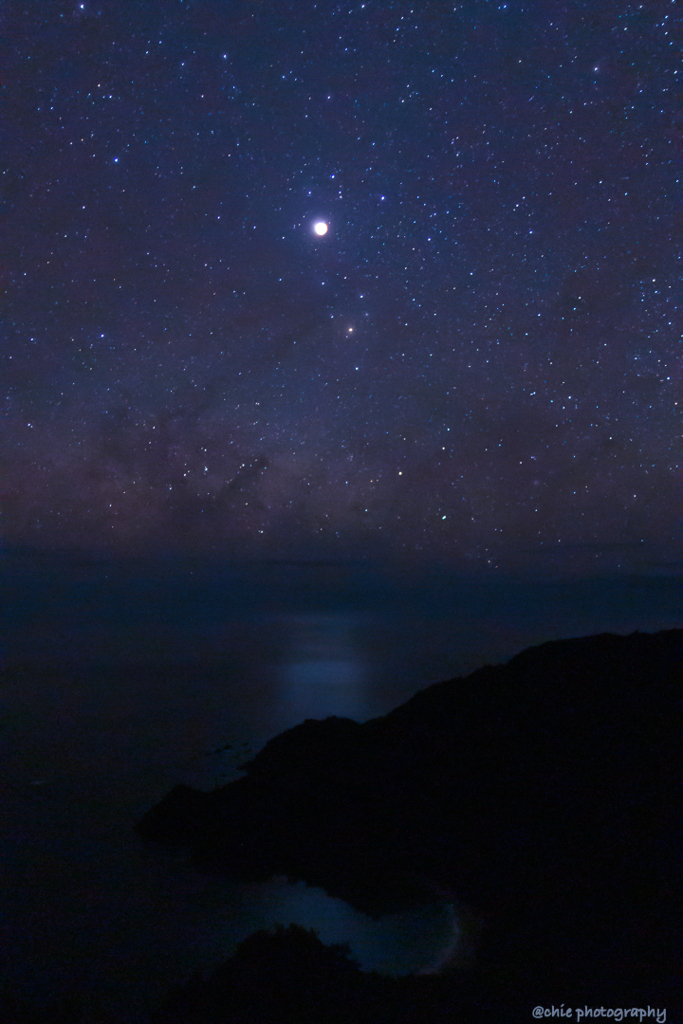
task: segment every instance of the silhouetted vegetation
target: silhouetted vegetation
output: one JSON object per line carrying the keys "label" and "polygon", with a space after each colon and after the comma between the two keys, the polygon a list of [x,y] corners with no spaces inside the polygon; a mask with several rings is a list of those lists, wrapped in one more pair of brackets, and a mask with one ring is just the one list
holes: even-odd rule
{"label": "silhouetted vegetation", "polygon": [[480,1009],[458,993],[458,983],[449,978],[425,977],[391,978],[361,971],[350,959],[344,946],[324,946],[315,933],[294,925],[271,932],[260,931],[244,941],[233,956],[206,979],[196,976],[170,993],[153,1024],[206,1024],[219,1021],[223,1024],[398,1024],[422,1021],[431,1022],[484,1019],[479,1013],[468,1017],[467,1013]]}

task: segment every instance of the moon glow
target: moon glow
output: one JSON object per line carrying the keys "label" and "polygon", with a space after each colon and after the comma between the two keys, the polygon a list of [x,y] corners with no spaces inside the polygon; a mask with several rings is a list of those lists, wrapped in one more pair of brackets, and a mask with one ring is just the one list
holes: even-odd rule
{"label": "moon glow", "polygon": [[318,236],[322,236],[326,234],[328,230],[328,224],[322,221],[319,221],[314,224],[314,231]]}

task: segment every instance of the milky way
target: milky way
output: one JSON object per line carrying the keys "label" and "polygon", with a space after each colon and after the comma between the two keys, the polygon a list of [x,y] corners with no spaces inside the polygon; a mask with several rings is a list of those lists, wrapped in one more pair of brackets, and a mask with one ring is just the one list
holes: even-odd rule
{"label": "milky way", "polygon": [[5,408],[2,454],[4,533],[9,543],[131,551],[165,549],[271,557],[305,553],[436,556],[503,565],[515,559],[533,563],[550,550],[582,551],[589,561],[603,550],[671,552],[680,538],[680,256],[675,240],[681,156],[674,101],[680,94],[680,13],[675,2],[514,2],[242,0],[72,3],[6,3],[2,282],[6,290],[2,367]]}

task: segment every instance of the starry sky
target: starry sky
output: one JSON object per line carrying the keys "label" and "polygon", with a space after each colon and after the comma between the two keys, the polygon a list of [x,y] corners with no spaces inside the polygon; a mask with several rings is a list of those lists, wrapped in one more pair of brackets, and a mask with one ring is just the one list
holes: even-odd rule
{"label": "starry sky", "polygon": [[617,562],[673,558],[681,539],[681,407],[680,174],[681,9],[675,0],[462,0],[51,0],[3,4],[2,252],[4,429],[0,441],[4,538],[7,544],[129,552],[157,550],[263,557],[373,555],[457,559],[495,567],[537,563],[559,549],[587,566],[610,551]]}

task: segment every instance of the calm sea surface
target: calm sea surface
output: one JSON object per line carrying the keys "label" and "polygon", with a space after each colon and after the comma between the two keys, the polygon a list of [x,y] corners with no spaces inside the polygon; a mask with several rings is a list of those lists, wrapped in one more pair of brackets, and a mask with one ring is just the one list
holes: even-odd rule
{"label": "calm sea surface", "polygon": [[665,576],[554,580],[465,575],[442,568],[415,569],[361,564],[266,563],[238,565],[203,561],[110,562],[14,553],[4,556],[0,761],[2,772],[0,981],[38,1002],[75,989],[125,1022],[142,1020],[145,998],[153,999],[197,968],[208,970],[255,929],[289,921],[316,928],[324,942],[347,942],[362,966],[397,973],[434,967],[457,945],[458,918],[446,902],[374,921],[319,890],[277,879],[255,886],[197,875],[184,854],[146,845],[132,832],[132,824],[178,781],[207,789],[239,776],[238,765],[276,734],[308,718],[342,715],[361,721],[386,713],[432,682],[507,659],[524,648],[543,641],[607,631],[623,633],[681,626],[680,579]]}

